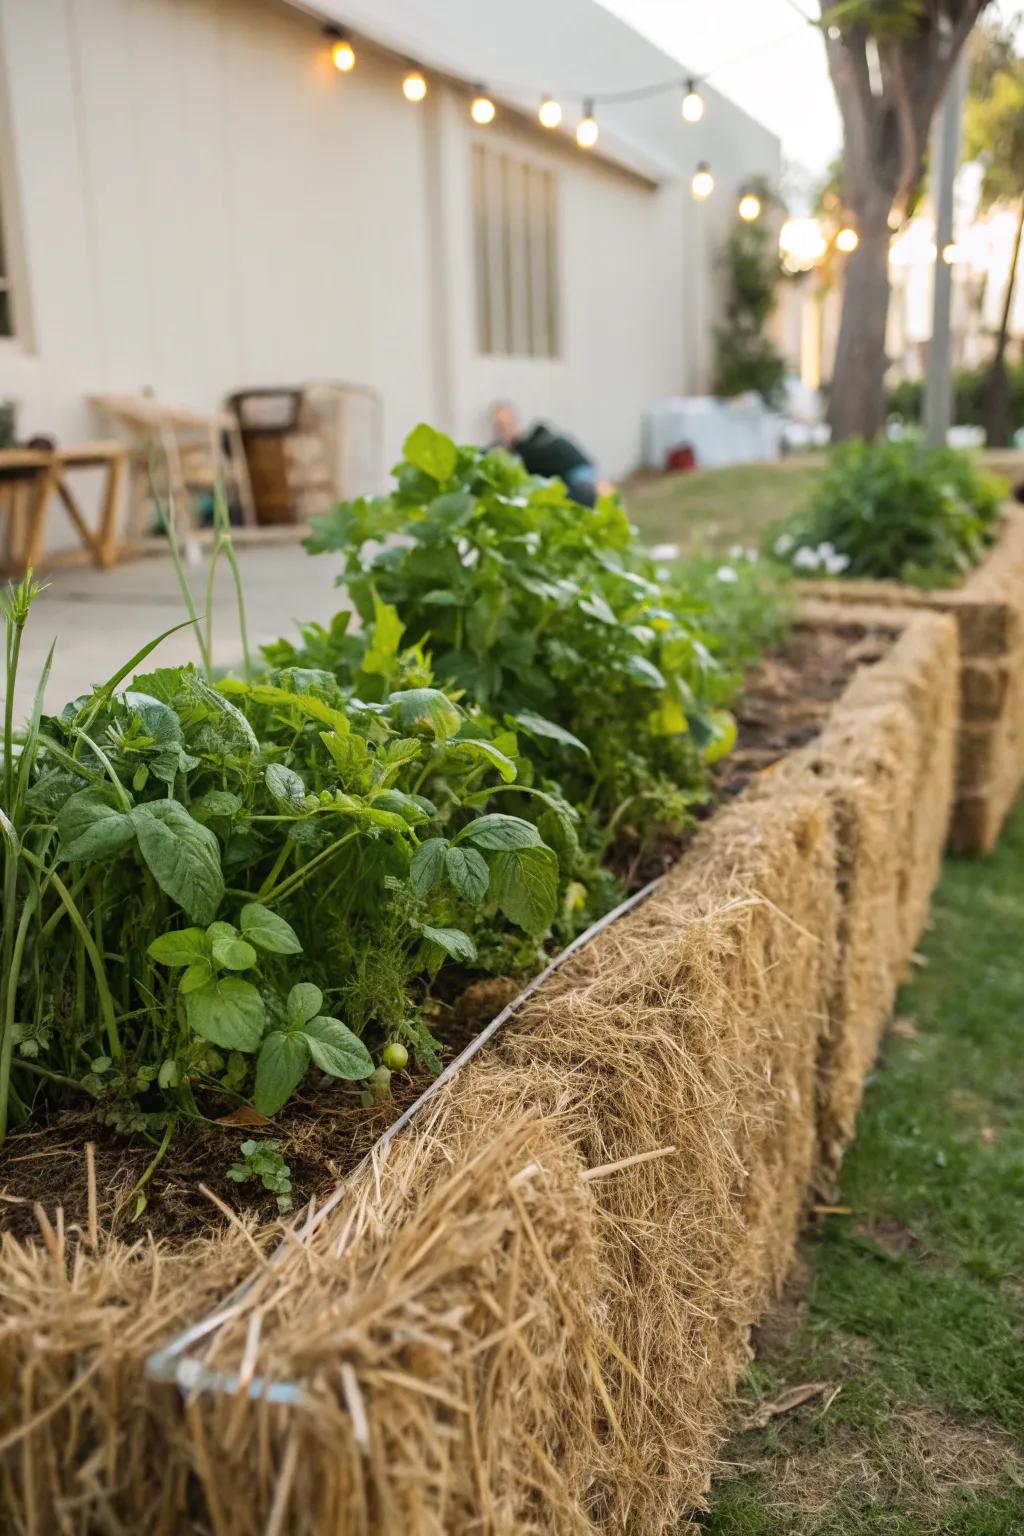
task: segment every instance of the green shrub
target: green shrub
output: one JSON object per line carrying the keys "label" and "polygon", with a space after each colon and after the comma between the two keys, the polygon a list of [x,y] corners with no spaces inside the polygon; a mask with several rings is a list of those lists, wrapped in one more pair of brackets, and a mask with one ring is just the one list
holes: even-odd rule
{"label": "green shrub", "polygon": [[[988,369],[984,368],[959,370],[954,375],[954,422],[959,425],[984,426],[984,403]],[[923,381],[904,379],[891,386],[887,392],[888,414],[910,424],[920,423],[923,415]],[[1024,362],[1008,368],[1010,400],[1009,410],[1011,431],[1024,427]]]}
{"label": "green shrub", "polygon": [[971,569],[994,539],[1004,487],[993,478],[981,474],[967,454],[913,440],[868,444],[855,440],[837,445],[830,453],[828,469],[802,512],[770,542],[774,552],[801,573],[898,580],[925,587],[953,585]]}

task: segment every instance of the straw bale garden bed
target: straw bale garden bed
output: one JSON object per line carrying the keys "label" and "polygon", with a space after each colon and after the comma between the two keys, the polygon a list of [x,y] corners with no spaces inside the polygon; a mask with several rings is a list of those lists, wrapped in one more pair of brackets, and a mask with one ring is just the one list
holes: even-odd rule
{"label": "straw bale garden bed", "polygon": [[[757,564],[725,581],[696,569],[676,585],[635,554],[614,501],[584,514],[554,485],[417,428],[392,497],[343,508],[317,530],[318,545],[341,552],[362,630],[310,628],[241,678],[128,670],[57,717],[39,716],[7,757],[6,1114],[0,1329],[0,1496],[13,1531],[297,1532],[660,1532],[702,1505],[751,1326],[783,1281],[809,1191],[829,1192],[885,1020],[926,918],[952,803],[957,706],[957,628],[947,614],[808,602],[782,631]],[[495,1015],[503,1024],[454,1071],[436,1072]],[[165,831],[191,842],[164,865]],[[296,1204],[291,1224],[273,1219],[278,1196]]]}
{"label": "straw bale garden bed", "polygon": [[[1024,510],[1009,504],[1001,507],[999,486],[986,483],[964,464],[961,456],[896,444],[872,451],[858,444],[840,456],[808,517],[782,537],[784,550],[800,571],[822,573],[805,580],[805,590],[820,601],[910,607],[948,613],[957,620],[960,654],[960,696],[956,798],[950,832],[953,851],[972,855],[990,851],[1024,781]],[[827,567],[846,563],[832,575]]]}

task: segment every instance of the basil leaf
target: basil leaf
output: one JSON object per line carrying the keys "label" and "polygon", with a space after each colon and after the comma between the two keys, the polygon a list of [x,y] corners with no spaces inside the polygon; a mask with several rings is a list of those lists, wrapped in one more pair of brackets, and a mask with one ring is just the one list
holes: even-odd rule
{"label": "basil leaf", "polygon": [[334,1077],[349,1080],[358,1080],[370,1076],[374,1069],[373,1061],[365,1045],[344,1023],[332,1017],[318,1015],[305,1025],[300,1038],[304,1038],[316,1067]]}
{"label": "basil leaf", "polygon": [[213,968],[209,960],[201,958],[188,966],[183,975],[179,984],[179,990],[182,995],[186,995],[209,983],[215,978]]}
{"label": "basil leaf", "polygon": [[309,1061],[309,1048],[303,1036],[278,1030],[269,1033],[263,1041],[257,1062],[253,1101],[256,1109],[262,1114],[272,1117],[287,1102],[305,1074]]}
{"label": "basil leaf", "polygon": [[477,739],[461,738],[449,744],[450,750],[457,752],[463,752],[471,758],[483,759],[496,768],[503,782],[509,783],[515,780],[517,775],[517,767],[513,760],[490,742]]}
{"label": "basil leaf", "polygon": [[148,946],[148,954],[159,963],[174,967],[188,966],[206,957],[210,951],[206,933],[200,928],[192,927],[166,933],[157,937]]}
{"label": "basil leaf", "polygon": [[61,854],[65,860],[87,862],[112,855],[132,840],[135,831],[130,815],[126,814],[112,786],[95,786],[74,793],[62,805],[56,818]]}
{"label": "basil leaf", "polygon": [[477,956],[476,948],[471,938],[461,930],[453,928],[436,928],[426,924],[422,929],[423,937],[456,960],[469,964],[476,960]]}
{"label": "basil leaf", "polygon": [[486,895],[490,878],[488,866],[481,854],[474,849],[454,846],[448,848],[445,857],[445,868],[448,879],[458,895],[475,905],[483,901]]}
{"label": "basil leaf", "polygon": [[300,1027],[319,1012],[323,1002],[323,994],[319,987],[311,983],[300,983],[292,987],[287,1000],[287,1014],[289,1022],[295,1027]]}
{"label": "basil leaf", "polygon": [[480,847],[490,850],[504,850],[538,846],[542,841],[535,825],[520,818],[500,813],[491,813],[477,818],[459,835]]}
{"label": "basil leaf", "polygon": [[418,688],[391,693],[388,704],[392,717],[403,731],[429,736],[439,741],[446,741],[460,729],[462,722],[462,713],[456,704],[441,690],[429,688]]}
{"label": "basil leaf", "polygon": [[411,887],[418,897],[425,897],[441,878],[445,867],[445,855],[448,844],[444,838],[433,838],[425,841],[418,846],[412,857],[409,870]]}
{"label": "basil leaf", "polygon": [[242,934],[249,943],[266,952],[280,954],[301,953],[302,946],[293,928],[282,918],[260,903],[248,903],[242,908],[239,920]]}
{"label": "basil leaf", "polygon": [[451,439],[425,423],[420,423],[408,434],[403,445],[403,453],[406,461],[440,483],[448,480],[454,473],[457,461],[457,450]]}
{"label": "basil leaf", "polygon": [[498,853],[491,863],[491,892],[503,914],[530,934],[543,934],[553,921],[557,907],[558,859],[551,849],[541,846],[514,848]]}
{"label": "basil leaf", "polygon": [[266,768],[264,776],[266,785],[273,798],[281,805],[288,809],[302,809],[306,791],[304,782],[297,773],[282,764],[272,763]]}
{"label": "basil leaf", "polygon": [[255,966],[257,962],[257,954],[251,944],[238,937],[219,936],[212,938],[212,958],[220,968],[236,971],[244,970]]}
{"label": "basil leaf", "polygon": [[589,757],[590,753],[588,747],[577,737],[567,730],[555,723],[530,711],[521,711],[510,718],[531,737],[549,739],[559,744],[578,751]]}
{"label": "basil leaf", "polygon": [[203,1038],[226,1049],[253,1052],[258,1048],[265,1023],[265,1009],[263,999],[257,988],[250,983],[233,977],[228,977],[206,984],[186,996],[186,1015],[190,1028]]}
{"label": "basil leaf", "polygon": [[180,803],[172,800],[161,800],[134,807],[131,814],[143,859],[161,889],[182,907],[195,922],[205,924],[213,920],[224,894],[219,845],[211,830],[194,819]]}

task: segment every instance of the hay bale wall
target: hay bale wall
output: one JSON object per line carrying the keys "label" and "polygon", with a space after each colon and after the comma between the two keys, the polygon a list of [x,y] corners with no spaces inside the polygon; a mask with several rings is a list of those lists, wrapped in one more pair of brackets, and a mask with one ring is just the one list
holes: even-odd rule
{"label": "hay bale wall", "polygon": [[246,1263],[263,1265],[268,1238],[235,1232],[176,1256],[111,1242],[96,1253],[81,1245],[71,1268],[58,1240],[31,1254],[6,1240],[0,1252],[0,1483],[12,1532],[213,1532],[217,1536],[487,1532],[497,1536],[591,1536],[597,1532],[663,1533],[704,1500],[732,1388],[747,1359],[749,1327],[784,1280],[814,1168],[851,1134],[856,1101],[937,864],[951,782],[950,622],[928,616],[907,626],[881,668],[853,679],[821,738],[711,820],[657,894],[574,957],[352,1187],[306,1246],[294,1243],[198,1352],[210,1367],[299,1384],[297,1406],[201,1393],[183,1405],[176,1389],[143,1380],[143,1355],[223,1292]]}
{"label": "hay bale wall", "polygon": [[817,1073],[819,1156],[816,1183],[821,1194],[831,1197],[843,1151],[853,1138],[864,1082],[873,1064],[883,1029],[925,924],[952,810],[957,716],[957,633],[952,619],[944,615],[806,603],[803,622],[838,632],[855,644],[867,634],[889,629],[895,643],[881,662],[858,672],[842,695],[820,737],[764,775],[750,790],[757,798],[817,789],[831,804],[837,851],[837,887],[840,903],[836,972]]}
{"label": "hay bale wall", "polygon": [[958,590],[926,591],[892,582],[856,581],[819,581],[800,584],[808,596],[822,602],[879,606],[889,605],[949,613],[955,618],[959,632],[960,682],[956,801],[951,826],[951,846],[959,853],[985,853],[993,847],[1001,827],[1024,782],[1024,509],[1009,507],[997,545]]}

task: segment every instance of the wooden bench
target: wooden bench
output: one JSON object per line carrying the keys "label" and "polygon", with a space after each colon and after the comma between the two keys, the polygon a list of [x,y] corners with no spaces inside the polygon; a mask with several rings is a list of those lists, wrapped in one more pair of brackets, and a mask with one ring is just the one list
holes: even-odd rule
{"label": "wooden bench", "polygon": [[[39,448],[0,448],[0,515],[6,515],[4,570],[19,574],[29,569],[38,569],[44,553],[46,519],[52,495],[56,494],[69,516],[84,547],[96,565],[106,569],[117,562],[119,548],[118,522],[128,454],[127,446],[115,441],[99,441],[50,450]],[[68,472],[80,469],[100,469],[104,476],[97,526],[91,528],[67,479]]]}

